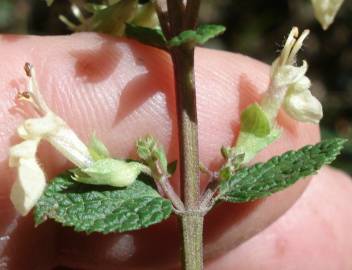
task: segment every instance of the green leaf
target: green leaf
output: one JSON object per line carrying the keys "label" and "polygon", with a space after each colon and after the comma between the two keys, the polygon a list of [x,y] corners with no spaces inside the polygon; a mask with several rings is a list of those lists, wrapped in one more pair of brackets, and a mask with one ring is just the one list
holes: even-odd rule
{"label": "green leaf", "polygon": [[110,157],[110,154],[106,146],[97,138],[95,134],[94,133],[88,145],[88,149],[91,156],[94,160],[106,159]]}
{"label": "green leaf", "polygon": [[172,205],[170,201],[163,198],[144,180],[141,177],[131,185],[125,188],[116,188],[104,186],[95,186],[78,183],[72,180],[71,174],[67,173],[55,178],[49,185],[37,204],[35,211],[35,221],[37,225],[42,223],[49,218],[54,220],[65,226],[73,227],[76,231],[89,233],[96,232],[100,232],[105,234],[113,232],[123,232],[141,229],[160,222],[169,217],[172,211]]}
{"label": "green leaf", "polygon": [[199,26],[196,30],[188,30],[181,33],[177,36],[171,39],[167,44],[171,47],[175,47],[180,46],[186,43],[197,44],[201,45],[205,43],[209,40],[225,32],[226,28],[224,26],[220,25],[201,25],[203,26]]}
{"label": "green leaf", "polygon": [[262,109],[256,102],[245,109],[241,114],[241,131],[248,133],[254,134],[254,135],[259,137],[263,137],[267,136],[270,132],[271,131],[271,127],[270,122],[266,114]]}
{"label": "green leaf", "polygon": [[307,146],[297,151],[290,151],[280,156],[275,157],[265,163],[260,163],[253,166],[254,167],[240,169],[227,181],[222,182],[220,186],[220,192],[217,199],[232,202],[246,202],[266,197],[276,192],[283,190],[302,178],[316,173],[323,165],[330,164],[339,154],[346,140],[342,139],[332,139],[324,141],[313,146]]}
{"label": "green leaf", "polygon": [[135,39],[144,44],[148,45],[162,49],[166,49],[166,46],[167,42],[162,32],[159,28],[155,28],[155,29],[139,26],[132,24],[128,24],[126,25],[125,34],[127,37]]}

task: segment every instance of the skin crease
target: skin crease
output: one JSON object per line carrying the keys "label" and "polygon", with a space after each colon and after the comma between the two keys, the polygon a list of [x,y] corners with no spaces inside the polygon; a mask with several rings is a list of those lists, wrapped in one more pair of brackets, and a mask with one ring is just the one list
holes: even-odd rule
{"label": "skin crease", "polygon": [[[155,135],[167,149],[170,161],[177,159],[177,132],[175,116],[172,72],[169,56],[159,51],[127,40],[110,38],[95,34],[76,34],[71,36],[59,37],[5,36],[0,37],[0,94],[0,159],[0,269],[48,269],[59,264],[78,269],[177,269],[178,253],[177,225],[174,219],[138,232],[105,236],[77,234],[50,221],[34,229],[32,215],[22,218],[16,214],[8,198],[16,174],[7,167],[9,147],[19,141],[14,129],[26,118],[34,115],[28,107],[15,102],[16,89],[25,89],[26,81],[23,70],[24,63],[29,62],[35,65],[40,88],[51,108],[59,115],[87,142],[93,131],[108,146],[114,156],[123,157],[135,157],[134,142],[139,137],[148,134]],[[301,181],[292,187],[260,202],[234,205],[224,204],[218,207],[206,218],[205,239],[206,269],[210,270],[309,269],[352,270],[352,236],[349,232],[352,225],[351,199],[352,185],[349,178],[342,173],[325,167],[310,181]],[[198,49],[196,53],[196,78],[198,99],[200,156],[203,163],[213,169],[217,168],[222,160],[219,152],[220,146],[232,144],[238,131],[239,112],[258,98],[268,85],[269,67],[259,62],[241,55],[203,49]],[[257,156],[256,162],[266,160],[272,156],[319,140],[319,129],[314,125],[297,123],[281,112],[278,122],[284,129],[283,137]],[[72,165],[44,142],[40,149],[40,159],[49,179]],[[177,173],[172,181],[177,188],[178,177]]]}

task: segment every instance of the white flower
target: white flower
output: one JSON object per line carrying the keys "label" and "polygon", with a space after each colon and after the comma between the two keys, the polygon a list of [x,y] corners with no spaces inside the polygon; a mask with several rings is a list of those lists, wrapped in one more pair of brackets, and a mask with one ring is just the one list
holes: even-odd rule
{"label": "white flower", "polygon": [[90,155],[87,147],[78,137],[75,133],[66,123],[66,122],[50,110],[40,92],[36,81],[35,70],[30,64],[26,64],[25,69],[30,80],[29,91],[21,95],[21,99],[31,102],[38,112],[43,117],[29,119],[24,122],[18,129],[19,136],[24,139],[30,139],[37,138],[46,140],[51,144],[68,159],[78,167],[88,167],[94,162]]}
{"label": "white flower", "polygon": [[313,5],[315,16],[322,26],[324,30],[328,29],[328,28],[333,22],[337,13],[344,1],[345,0],[311,0],[311,1]]}
{"label": "white flower", "polygon": [[301,66],[297,66],[296,56],[303,44],[304,39],[309,35],[309,31],[305,30],[300,36],[299,33],[298,28],[294,27],[291,31],[288,37],[284,47],[279,57],[272,63],[271,82],[268,89],[263,98],[260,105],[266,113],[269,119],[274,122],[281,107],[282,106],[289,115],[296,120],[304,122],[319,123],[322,117],[322,107],[320,103],[316,98],[312,96],[309,89],[311,84],[309,79],[305,75],[309,66],[305,60]]}
{"label": "white flower", "polygon": [[[46,184],[45,175],[36,158],[36,154],[38,146],[41,140],[46,140],[64,156],[79,168],[73,178],[76,181],[89,184],[100,185],[109,185],[119,187],[124,187],[133,183],[141,172],[148,173],[149,168],[142,164],[137,162],[127,162],[123,160],[115,160],[110,158],[107,149],[101,146],[102,143],[95,139],[95,143],[88,148],[60,117],[50,110],[40,92],[36,81],[34,68],[29,64],[25,64],[25,70],[29,79],[29,91],[19,94],[20,99],[31,102],[33,106],[41,117],[37,118],[28,119],[21,125],[17,128],[17,133],[24,141],[14,146],[10,149],[9,160],[9,166],[17,168],[17,178],[12,188],[11,195],[11,200],[17,211],[26,216],[36,204],[44,191]],[[90,150],[91,150],[98,155],[91,155]]]}
{"label": "white flower", "polygon": [[23,124],[18,127],[17,132],[24,141],[14,146],[10,149],[9,160],[9,166],[17,168],[17,178],[12,188],[10,198],[15,207],[22,215],[26,215],[36,204],[44,190],[46,185],[45,175],[36,158],[37,147],[42,139],[46,140],[78,167],[88,167],[94,162],[90,155],[87,147],[69,127],[66,123],[49,109],[39,90],[36,81],[34,68],[29,64],[25,64],[25,70],[29,79],[29,91],[20,94],[20,99],[31,102],[34,107],[41,116],[40,118],[34,118],[26,120]]}

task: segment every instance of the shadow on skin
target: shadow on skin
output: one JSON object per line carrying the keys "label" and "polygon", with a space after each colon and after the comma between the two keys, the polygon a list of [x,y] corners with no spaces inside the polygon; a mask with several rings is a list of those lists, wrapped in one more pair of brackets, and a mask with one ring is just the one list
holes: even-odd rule
{"label": "shadow on skin", "polygon": [[90,83],[95,83],[106,80],[108,78],[109,78],[116,68],[121,58],[121,54],[120,50],[116,45],[116,41],[115,39],[104,36],[104,40],[98,49],[90,50],[92,49],[75,51],[71,52],[71,54],[76,60],[75,68],[76,72],[74,76],[85,79],[83,80]]}

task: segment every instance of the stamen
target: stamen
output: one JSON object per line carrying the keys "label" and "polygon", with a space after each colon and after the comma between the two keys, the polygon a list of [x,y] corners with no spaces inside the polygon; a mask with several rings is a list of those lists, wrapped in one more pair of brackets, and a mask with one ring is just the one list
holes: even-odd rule
{"label": "stamen", "polygon": [[44,99],[39,90],[39,88],[36,79],[34,66],[30,63],[26,63],[24,67],[26,74],[29,78],[29,90],[24,92],[20,93],[19,97],[20,101],[21,99],[25,101],[30,102],[38,112],[39,114],[43,116],[49,112],[51,111],[47,105]]}
{"label": "stamen", "polygon": [[293,27],[286,41],[280,57],[279,64],[279,66],[284,65],[287,63],[287,59],[288,59],[291,53],[292,49],[295,44],[296,40],[297,39],[299,35],[299,31],[297,27]]}
{"label": "stamen", "polygon": [[306,38],[309,35],[310,31],[306,29],[306,31],[305,29],[299,38],[298,38],[293,47],[289,57],[287,61],[288,61],[289,64],[293,64],[294,62],[295,57],[300,49],[302,48],[303,44],[303,42]]}
{"label": "stamen", "polygon": [[23,91],[25,92],[19,92],[16,97],[17,99],[17,100],[31,103],[31,104],[35,110],[39,115],[42,115],[42,111],[38,106],[34,100],[33,95],[33,94],[27,91]]}

